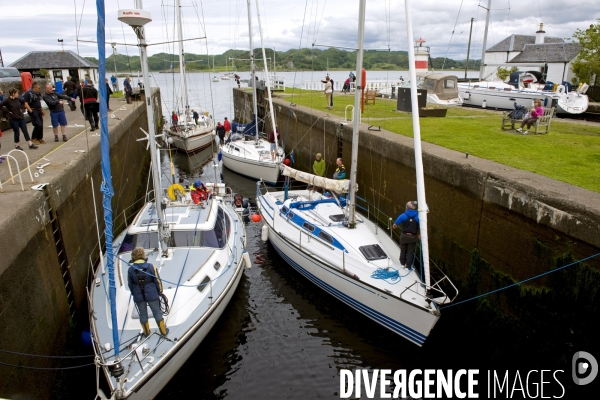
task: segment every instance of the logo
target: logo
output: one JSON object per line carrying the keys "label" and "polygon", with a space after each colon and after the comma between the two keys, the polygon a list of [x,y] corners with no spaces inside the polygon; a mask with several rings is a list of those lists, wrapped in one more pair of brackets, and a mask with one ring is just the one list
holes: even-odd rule
{"label": "logo", "polygon": [[572,377],[575,384],[580,385],[586,385],[592,382],[596,377],[598,373],[598,364],[596,359],[590,353],[583,351],[579,351],[574,354],[572,360]]}

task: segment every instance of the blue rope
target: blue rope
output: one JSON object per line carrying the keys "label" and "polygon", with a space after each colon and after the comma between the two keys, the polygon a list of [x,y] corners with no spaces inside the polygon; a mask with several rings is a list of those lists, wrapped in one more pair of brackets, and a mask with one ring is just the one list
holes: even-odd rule
{"label": "blue rope", "polygon": [[596,254],[574,262],[555,269],[550,271],[545,272],[537,275],[515,283],[509,285],[486,293],[455,303],[444,306],[439,308],[443,309],[464,303],[473,300],[507,289],[521,284],[555,272],[569,267],[583,262],[584,261],[600,256],[600,252]]}
{"label": "blue rope", "polygon": [[391,268],[379,268],[371,274],[371,278],[375,279],[379,279],[383,280],[392,285],[396,284],[401,281],[401,279],[409,274],[412,270],[412,268],[404,275],[400,275],[398,270]]}
{"label": "blue rope", "polygon": [[111,204],[111,200],[114,194],[110,163],[107,109],[107,88],[105,82],[101,80],[106,76],[105,43],[105,7],[104,0],[96,0],[97,16],[97,44],[99,61],[98,66],[99,76],[100,82],[98,83],[100,96],[101,160],[103,182],[101,186],[101,191],[103,194],[103,203],[105,227],[105,235],[107,266],[109,277],[109,293],[113,338],[115,353],[115,357],[119,357],[119,332],[117,319],[116,300],[116,288],[114,272],[113,237],[113,221]]}

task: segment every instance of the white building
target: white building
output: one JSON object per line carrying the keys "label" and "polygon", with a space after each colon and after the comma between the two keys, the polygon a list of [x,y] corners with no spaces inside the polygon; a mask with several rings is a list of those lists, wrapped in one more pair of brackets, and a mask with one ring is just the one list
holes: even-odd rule
{"label": "white building", "polygon": [[581,47],[578,43],[566,43],[562,38],[554,37],[546,37],[542,23],[535,35],[525,35],[513,34],[486,50],[485,55],[484,79],[494,77],[498,67],[510,68],[515,66],[522,70],[533,70],[542,72],[545,80],[560,83],[564,81],[571,81],[574,76],[571,63],[579,54]]}
{"label": "white building", "polygon": [[66,81],[68,76],[75,77],[82,82],[90,78],[96,86],[98,82],[98,65],[81,57],[71,51],[67,50],[65,51],[32,51],[14,62],[9,66],[17,68],[21,72],[30,72],[35,77],[40,77],[40,69],[44,69],[48,71],[52,83],[56,83],[59,80],[63,82]]}

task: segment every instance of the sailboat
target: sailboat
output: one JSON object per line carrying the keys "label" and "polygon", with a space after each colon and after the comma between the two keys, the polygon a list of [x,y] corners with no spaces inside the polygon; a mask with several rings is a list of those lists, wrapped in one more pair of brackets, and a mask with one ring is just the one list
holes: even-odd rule
{"label": "sailboat", "polygon": [[[260,179],[269,184],[274,184],[278,181],[280,173],[280,165],[283,159],[284,153],[283,147],[277,146],[273,156],[269,141],[260,137],[257,119],[256,85],[252,83],[253,122],[246,125],[233,124],[240,129],[233,129],[229,141],[221,146],[223,165],[229,169],[235,172],[253,179]],[[256,83],[254,55],[252,41],[251,9],[250,0],[247,1],[250,47],[251,73],[251,82]],[[270,113],[271,125],[275,131],[275,143],[279,142],[279,136],[276,127],[269,80],[267,79],[266,84]],[[263,40],[260,13],[258,17],[265,76],[269,76],[267,62]],[[257,4],[257,14],[259,9]],[[245,140],[247,138],[252,140]]]}
{"label": "sailboat", "polygon": [[[168,137],[168,142],[176,148],[187,153],[192,153],[201,151],[211,146],[214,143],[216,124],[213,117],[208,111],[203,110],[199,107],[190,107],[188,97],[183,40],[180,0],[175,0],[176,15],[177,37],[179,49],[180,79],[181,104],[184,110],[180,112],[177,122],[170,118],[170,122],[165,127],[165,131]],[[196,123],[191,110],[197,110],[199,117]]]}
{"label": "sailboat", "polygon": [[[427,227],[427,212],[421,151],[414,54],[409,52],[411,87],[418,207],[421,237],[423,276],[413,266],[401,267],[399,260],[400,247],[390,235],[366,217],[356,212],[356,184],[360,118],[356,114],[353,120],[352,161],[349,180],[334,180],[316,176],[284,166],[283,176],[323,188],[332,193],[334,197],[327,197],[311,189],[301,190],[267,191],[262,182],[257,182],[257,205],[264,222],[261,238],[270,242],[283,259],[297,271],[320,288],[352,308],[411,342],[421,346],[440,317],[440,305],[454,300],[459,293],[448,278],[443,274],[432,282],[429,259]],[[365,10],[367,0],[361,0],[359,8],[357,71],[362,71]],[[354,102],[354,113],[360,112],[362,77],[359,73]],[[412,26],[409,1],[406,0],[406,11],[408,39],[412,44]],[[337,195],[349,193],[348,199]]]}
{"label": "sailboat", "polygon": [[[106,253],[100,256],[100,264],[94,272],[88,293],[91,333],[97,369],[104,372],[110,391],[108,395],[98,388],[97,396],[103,399],[153,399],[171,379],[206,336],[225,309],[239,283],[244,266],[250,267],[250,260],[245,248],[246,235],[241,216],[234,211],[232,198],[222,183],[207,184],[214,196],[203,206],[193,203],[180,187],[167,191],[175,196],[164,197],[161,186],[160,159],[157,149],[152,102],[147,103],[148,132],[154,200],[148,193],[148,199],[130,225],[113,239],[112,215],[110,209],[112,189],[110,169],[109,145],[106,102],[101,101],[101,131],[103,187],[106,228]],[[157,326],[150,311],[149,326],[141,327],[138,310],[127,285],[132,249],[142,247],[149,263],[158,268],[168,311],[162,310],[167,330]],[[143,73],[147,78],[148,70],[144,25],[151,21],[150,13],[141,9],[141,0],[136,0],[137,9],[119,11],[119,20],[132,26],[138,36]],[[104,31],[98,29],[99,73],[105,74]],[[103,0],[98,0],[99,24],[105,20]],[[101,97],[106,97],[106,91],[101,84]]]}

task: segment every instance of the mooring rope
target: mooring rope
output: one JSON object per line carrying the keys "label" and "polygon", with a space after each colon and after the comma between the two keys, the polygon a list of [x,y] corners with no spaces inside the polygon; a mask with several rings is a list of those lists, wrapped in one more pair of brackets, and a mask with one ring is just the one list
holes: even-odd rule
{"label": "mooring rope", "polygon": [[545,272],[512,284],[508,285],[504,287],[493,290],[483,294],[472,297],[468,299],[441,307],[439,308],[443,309],[458,305],[501,291],[521,284],[538,278],[547,275],[583,262],[584,261],[600,256],[600,253],[590,256],[563,266],[550,271]]}

